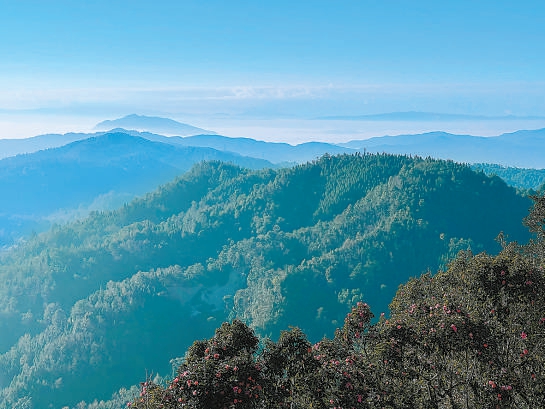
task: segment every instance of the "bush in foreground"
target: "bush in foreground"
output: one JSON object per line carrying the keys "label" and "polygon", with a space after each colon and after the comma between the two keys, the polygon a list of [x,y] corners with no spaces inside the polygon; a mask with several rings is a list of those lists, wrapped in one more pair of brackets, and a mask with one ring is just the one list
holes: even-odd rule
{"label": "bush in foreground", "polygon": [[534,197],[535,205],[525,222],[537,238],[523,247],[515,243],[505,244],[499,255],[460,253],[447,270],[434,275],[426,274],[401,286],[391,305],[391,316],[372,324],[373,316],[367,304],[359,302],[346,317],[344,325],[333,338],[311,345],[302,331],[296,328],[283,332],[277,342],[267,341],[258,349],[259,341],[251,329],[238,320],[223,324],[209,340],[197,341],[190,347],[175,378],[164,386],[146,382],[139,397],[128,405],[135,408],[337,408],[533,408],[542,406],[545,399],[545,345],[542,341],[545,331],[544,256],[545,197]]}

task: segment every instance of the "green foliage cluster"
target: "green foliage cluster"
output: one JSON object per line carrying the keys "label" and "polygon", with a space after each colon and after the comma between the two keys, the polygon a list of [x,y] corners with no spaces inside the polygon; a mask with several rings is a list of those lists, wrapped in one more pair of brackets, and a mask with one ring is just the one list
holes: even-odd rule
{"label": "green foliage cluster", "polygon": [[231,152],[221,152],[215,149],[176,145],[149,140],[123,132],[109,132],[70,143],[64,146],[12,157],[0,160],[0,247],[9,246],[32,231],[44,231],[54,222],[81,218],[93,209],[113,209],[124,202],[155,189],[160,184],[167,183],[181,173],[189,170],[193,164],[206,160],[222,160],[254,169],[273,166],[269,161],[242,156]]}
{"label": "green foliage cluster", "polygon": [[[113,212],[96,212],[84,220],[54,228],[48,232],[32,237],[0,255],[0,408],[13,408],[19,401],[34,409],[69,406],[108,399],[114,391],[138,383],[144,370],[168,374],[168,361],[195,340],[211,336],[219,322],[238,319],[262,337],[277,339],[287,326],[297,326],[313,342],[333,334],[353,304],[364,298],[375,311],[385,311],[399,284],[428,270],[437,270],[461,250],[497,252],[501,246],[493,239],[501,230],[511,238],[526,241],[529,236],[520,222],[532,203],[497,178],[490,178],[454,162],[386,154],[325,156],[314,162],[285,169],[249,170],[221,162],[205,162],[156,191]],[[291,381],[290,377],[278,382],[280,392]],[[157,345],[157,334],[168,333]]]}
{"label": "green foliage cluster", "polygon": [[496,175],[504,180],[509,185],[520,189],[531,190],[543,190],[545,187],[545,169],[525,169],[512,167],[508,167],[495,164],[483,163],[479,163],[477,164],[472,164],[471,168],[475,170],[479,170],[490,176]]}
{"label": "green foliage cluster", "polygon": [[141,394],[127,405],[135,409],[178,408],[321,408],[325,409],[386,408],[538,408],[545,402],[545,345],[542,341],[545,329],[545,261],[544,254],[545,197],[535,197],[536,205],[526,222],[532,230],[539,229],[538,240],[524,246],[513,243],[506,245],[497,256],[461,252],[446,271],[414,278],[400,287],[391,305],[391,316],[372,323],[373,314],[367,304],[358,302],[346,316],[344,323],[332,339],[325,338],[313,346],[299,327],[282,332],[278,342],[267,341],[257,352],[257,339],[251,329],[238,320],[223,324],[209,340],[195,342],[189,349],[173,380],[162,385],[151,382],[142,383]]}

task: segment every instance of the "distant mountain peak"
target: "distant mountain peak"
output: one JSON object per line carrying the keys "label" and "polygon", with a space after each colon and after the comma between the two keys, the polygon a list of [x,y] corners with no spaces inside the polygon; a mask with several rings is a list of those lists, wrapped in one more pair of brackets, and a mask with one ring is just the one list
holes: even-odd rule
{"label": "distant mountain peak", "polygon": [[493,116],[470,114],[441,113],[433,112],[408,111],[394,112],[374,114],[354,115],[347,115],[327,116],[316,118],[324,120],[350,120],[373,121],[426,121],[430,122],[441,121],[472,121],[477,120],[481,121],[486,120],[541,120],[545,118],[541,116],[523,116],[509,115]]}
{"label": "distant mountain peak", "polygon": [[203,134],[216,134],[214,132],[176,121],[172,119],[160,117],[131,114],[121,118],[110,120],[106,120],[99,123],[94,127],[94,130],[101,131],[109,131],[113,129],[118,129],[135,130],[141,132],[149,132],[173,136],[187,136]]}

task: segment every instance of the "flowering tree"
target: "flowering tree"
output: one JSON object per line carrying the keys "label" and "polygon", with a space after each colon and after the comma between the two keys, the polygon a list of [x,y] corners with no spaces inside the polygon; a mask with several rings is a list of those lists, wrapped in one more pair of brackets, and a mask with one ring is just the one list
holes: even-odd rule
{"label": "flowering tree", "polygon": [[153,406],[144,406],[149,389],[143,390],[144,396],[140,398],[138,408],[193,408],[208,409],[239,408],[243,409],[258,407],[262,399],[263,380],[254,356],[258,345],[258,339],[250,328],[240,321],[236,320],[231,323],[225,323],[217,329],[214,337],[204,341],[197,341],[190,347],[182,364],[179,368],[176,376],[162,392],[160,399],[155,398]]}
{"label": "flowering tree", "polygon": [[457,407],[461,408],[482,407],[529,408],[537,406],[545,399],[543,384],[544,368],[543,363],[544,349],[539,340],[544,332],[545,300],[543,296],[544,280],[543,270],[525,256],[522,248],[516,245],[508,245],[498,256],[461,254],[447,271],[439,273],[435,276],[425,275],[402,286],[391,305],[392,318],[381,323],[377,329],[383,344],[381,362],[384,369],[384,378],[394,384],[393,395],[410,397],[412,407]]}
{"label": "flowering tree", "polygon": [[292,328],[288,331],[282,331],[277,343],[267,341],[261,356],[261,363],[264,376],[267,380],[267,402],[274,402],[275,407],[298,408],[325,408],[321,401],[324,394],[324,388],[319,379],[318,372],[320,365],[315,359],[312,350],[312,346],[302,331],[298,328]]}
{"label": "flowering tree", "polygon": [[458,408],[542,408],[545,397],[545,234],[543,234],[545,199],[540,198],[526,222],[538,234],[536,240],[525,246],[504,243],[499,255],[460,253],[446,271],[424,275],[401,286],[390,306],[391,316],[372,325],[373,316],[368,305],[360,302],[347,315],[343,327],[337,330],[335,337],[311,345],[302,331],[297,328],[282,332],[278,342],[267,341],[257,357],[258,340],[253,331],[240,321],[222,324],[210,340],[195,342],[188,351],[175,379],[165,389],[147,381],[143,384],[141,396],[133,403],[138,409],[159,408],[304,408],[335,409],[376,408]]}

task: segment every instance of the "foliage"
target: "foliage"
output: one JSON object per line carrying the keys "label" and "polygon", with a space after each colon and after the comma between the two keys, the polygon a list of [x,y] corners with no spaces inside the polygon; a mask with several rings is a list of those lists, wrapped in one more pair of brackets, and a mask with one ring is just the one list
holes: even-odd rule
{"label": "foliage", "polygon": [[11,246],[33,231],[44,231],[53,224],[82,218],[95,209],[113,209],[138,195],[142,195],[162,184],[166,183],[202,160],[221,160],[256,169],[273,166],[269,161],[203,147],[186,147],[163,142],[170,141],[167,137],[161,142],[149,140],[122,132],[109,132],[76,141],[61,147],[46,149],[31,153],[0,159],[0,247]]}
{"label": "foliage", "polygon": [[[211,340],[196,343],[190,348],[180,369],[184,376],[196,377],[208,363],[202,360],[211,357],[215,347],[231,343],[233,326],[243,335],[240,349],[230,349],[229,360],[236,356],[251,368],[251,379],[256,379],[263,388],[257,396],[249,391],[250,400],[208,398],[205,392],[219,383],[210,375],[208,384],[202,385],[203,377],[199,377],[198,393],[194,381],[187,381],[196,400],[183,399],[177,401],[190,407],[317,408],[529,408],[541,407],[545,399],[545,345],[541,342],[545,325],[545,259],[532,251],[545,243],[541,236],[537,241],[526,246],[507,244],[498,255],[460,253],[447,270],[414,278],[400,287],[391,305],[391,316],[372,324],[372,314],[368,305],[359,301],[347,315],[343,327],[338,329],[333,339],[325,339],[313,345],[308,342],[304,333],[296,327],[283,332],[277,342],[267,341],[258,356],[248,354],[255,351],[256,340],[249,329],[237,321],[222,326]],[[143,388],[143,398],[134,402],[137,408],[178,408],[177,403],[165,398],[150,406],[140,406],[146,396],[152,393]],[[536,203],[528,219],[542,221],[542,198],[535,198]],[[163,392],[165,397],[180,381],[179,375]],[[227,395],[231,384],[218,388]]]}
{"label": "foliage", "polygon": [[[222,162],[204,162],[165,186],[112,212],[95,212],[84,220],[53,228],[47,233],[36,235],[0,255],[0,331],[0,408],[11,408],[18,400],[30,398],[34,409],[69,406],[108,399],[114,391],[139,383],[143,370],[164,374],[170,373],[169,360],[196,340],[211,337],[219,322],[240,320],[254,330],[257,336],[297,343],[297,349],[279,348],[302,358],[305,368],[312,368],[300,333],[282,331],[290,326],[298,327],[310,344],[334,335],[352,305],[363,299],[377,312],[386,312],[399,284],[428,270],[437,270],[461,250],[497,252],[501,246],[493,239],[501,230],[511,239],[525,241],[529,236],[520,222],[531,203],[499,179],[475,173],[466,166],[451,162],[394,155],[323,156],[314,162],[287,169],[253,171]],[[319,381],[310,394],[292,386],[292,376],[271,367],[279,377],[272,382],[278,400],[299,406],[325,404],[330,400],[353,402],[324,389]],[[341,382],[350,370],[336,372],[335,362],[358,361],[352,349],[370,351],[370,344],[358,342],[331,353],[330,368],[308,373]],[[360,395],[376,394],[381,383],[376,382]]]}
{"label": "foliage", "polygon": [[545,186],[545,169],[526,169],[511,167],[507,167],[494,164],[481,163],[477,164],[472,164],[471,168],[475,170],[479,170],[490,176],[496,175],[504,180],[509,185],[520,189],[531,190],[538,190]]}

